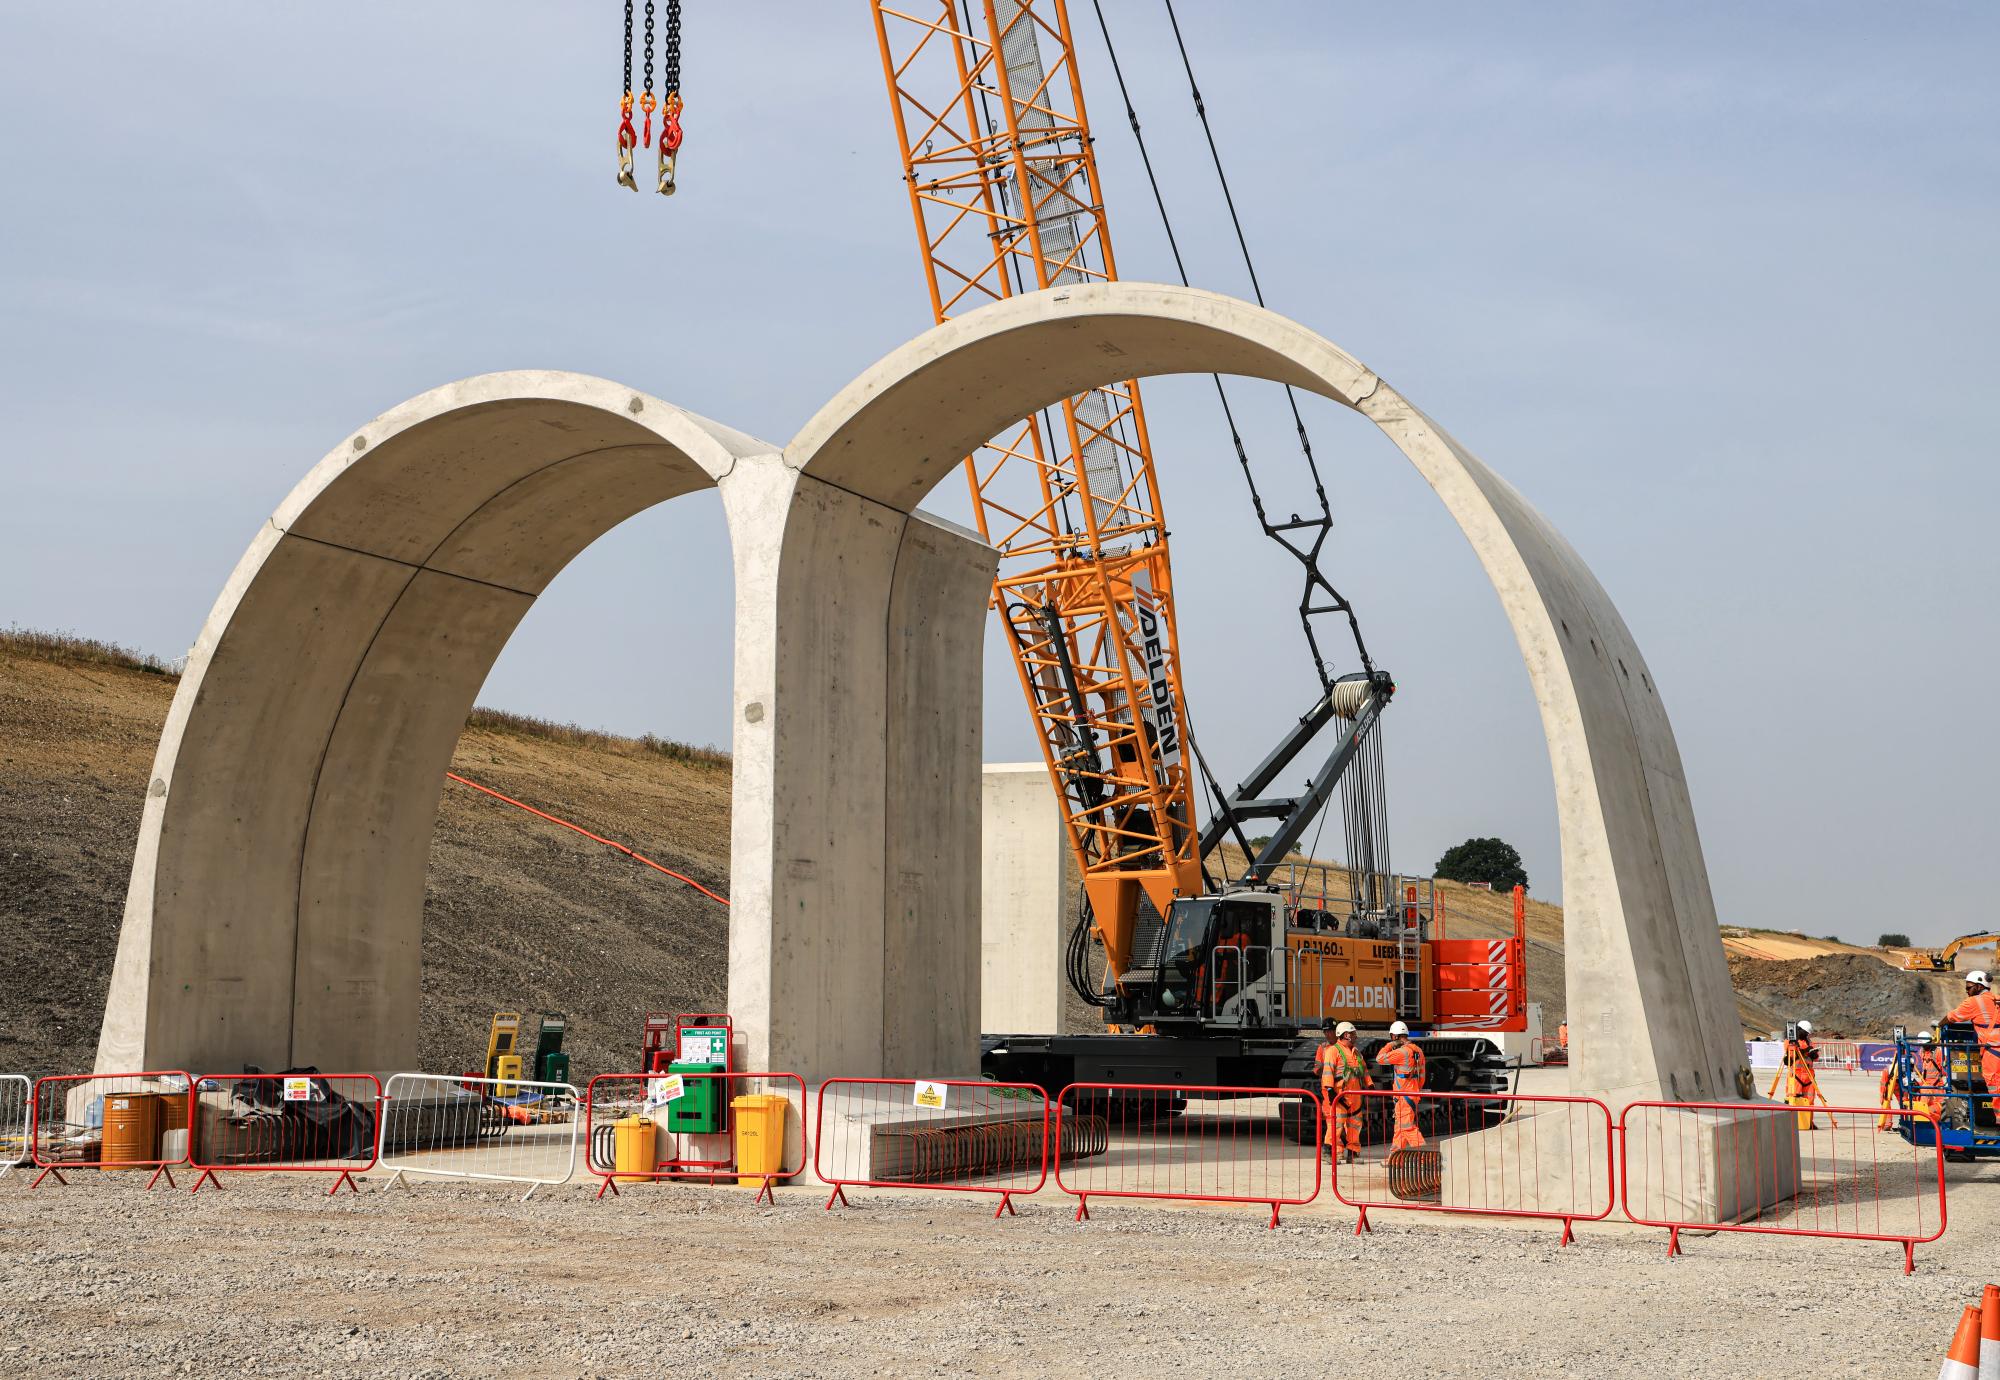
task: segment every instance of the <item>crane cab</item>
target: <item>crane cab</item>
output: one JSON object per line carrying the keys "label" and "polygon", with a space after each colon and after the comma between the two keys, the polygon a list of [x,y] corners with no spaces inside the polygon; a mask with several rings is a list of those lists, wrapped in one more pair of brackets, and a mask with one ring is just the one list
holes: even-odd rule
{"label": "crane cab", "polygon": [[1526,1014],[1525,940],[1517,904],[1517,933],[1512,939],[1446,939],[1434,933],[1441,917],[1429,882],[1376,878],[1373,894],[1396,898],[1386,905],[1360,906],[1346,893],[1333,898],[1323,884],[1315,894],[1290,877],[1282,882],[1175,900],[1166,919],[1155,963],[1129,971],[1121,987],[1124,1019],[1165,1028],[1300,1030],[1334,1019],[1377,1028],[1399,1019],[1435,1028],[1502,1030],[1523,1028]]}

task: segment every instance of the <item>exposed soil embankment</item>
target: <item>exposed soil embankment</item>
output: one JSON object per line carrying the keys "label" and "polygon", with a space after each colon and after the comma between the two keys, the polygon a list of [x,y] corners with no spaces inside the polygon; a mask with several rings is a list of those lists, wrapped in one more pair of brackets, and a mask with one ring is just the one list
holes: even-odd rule
{"label": "exposed soil embankment", "polygon": [[[473,1068],[483,1060],[486,1026],[495,1010],[564,1011],[577,1069],[598,1073],[633,1064],[647,1010],[719,1010],[726,989],[727,909],[615,852],[456,784],[446,783],[429,858],[423,936],[422,1066],[440,1071]],[[121,659],[0,634],[0,1070],[73,1071],[91,1068],[150,764],[176,680]],[[620,739],[481,713],[457,745],[453,771],[623,842],[727,896],[729,777],[726,760],[669,743]]]}
{"label": "exposed soil embankment", "polygon": [[1839,953],[1798,960],[1763,960],[1732,953],[1729,958],[1732,981],[1741,996],[1771,1012],[1768,1027],[1774,1029],[1787,1020],[1810,1019],[1823,1038],[1885,1036],[1897,1025],[1926,1026],[1963,997],[1958,978],[1905,971],[1864,953]]}

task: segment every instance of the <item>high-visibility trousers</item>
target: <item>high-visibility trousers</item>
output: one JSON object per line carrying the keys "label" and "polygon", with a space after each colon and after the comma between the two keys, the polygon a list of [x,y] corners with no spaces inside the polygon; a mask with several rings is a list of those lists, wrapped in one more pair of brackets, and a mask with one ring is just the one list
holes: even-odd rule
{"label": "high-visibility trousers", "polygon": [[1346,1150],[1358,1153],[1360,1149],[1362,1099],[1358,1092],[1337,1093],[1329,1089],[1323,1089],[1323,1096],[1326,1130],[1325,1143],[1337,1151]]}
{"label": "high-visibility trousers", "polygon": [[1880,1131],[1892,1130],[1898,1118],[1892,1113],[1902,1110],[1905,1101],[1898,1085],[1899,1081],[1892,1069],[1880,1087],[1880,1105],[1884,1110],[1884,1114],[1878,1118],[1877,1126]]}
{"label": "high-visibility trousers", "polygon": [[1982,1076],[1986,1084],[1989,1102],[2000,1104],[2000,1053],[1981,1046],[1981,1066]]}
{"label": "high-visibility trousers", "polygon": [[1425,1140],[1418,1128],[1417,1096],[1398,1096],[1394,1098],[1395,1110],[1395,1132],[1390,1146],[1393,1151],[1424,1146]]}
{"label": "high-visibility trousers", "polygon": [[1797,1126],[1799,1130],[1814,1130],[1814,1118],[1811,1109],[1816,1100],[1813,1086],[1809,1085],[1803,1089],[1793,1086],[1788,1091],[1786,1099],[1788,1104],[1802,1109],[1797,1114]]}

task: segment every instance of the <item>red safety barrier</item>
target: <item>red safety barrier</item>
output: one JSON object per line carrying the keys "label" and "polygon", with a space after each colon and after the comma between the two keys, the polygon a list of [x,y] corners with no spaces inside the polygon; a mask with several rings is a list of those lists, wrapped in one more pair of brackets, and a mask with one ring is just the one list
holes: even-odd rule
{"label": "red safety barrier", "polygon": [[[948,1190],[998,1195],[993,1217],[1015,1213],[1012,1199],[1037,1193],[1048,1180],[1052,1115],[1046,1091],[1034,1084],[957,1080],[835,1078],[826,1080],[817,1092],[813,1138],[814,1176],[833,1188],[825,1207],[847,1203],[846,1187]],[[1080,1118],[1071,1126],[1074,1156],[1101,1151],[1106,1126]]]}
{"label": "red safety barrier", "polygon": [[775,1199],[774,1185],[795,1178],[806,1169],[805,1084],[795,1072],[731,1072],[706,1073],[602,1074],[590,1080],[585,1092],[586,1168],[603,1181],[596,1196],[618,1195],[618,1183],[667,1180],[714,1183],[734,1177],[739,1184],[757,1182],[758,1200]]}
{"label": "red safety barrier", "polygon": [[1818,1055],[1814,1061],[1815,1067],[1823,1072],[1862,1072],[1860,1043],[1847,1041],[1829,1041],[1814,1045]]}
{"label": "red safety barrier", "polygon": [[[1669,1229],[1668,1255],[1681,1254],[1681,1231],[1719,1231],[1901,1243],[1907,1274],[1914,1271],[1914,1246],[1939,1239],[1947,1223],[1943,1149],[1938,1144],[1912,1145],[1892,1130],[1878,1130],[1879,1107],[1816,1107],[1807,1112],[1770,1104],[1634,1102],[1619,1117],[1619,1183],[1625,1216],[1636,1224]],[[1936,1123],[1926,1111],[1905,1111],[1895,1116]]]}
{"label": "red safety barrier", "polygon": [[162,1176],[174,1187],[171,1167],[188,1163],[189,1074],[175,1071],[49,1076],[35,1081],[30,1134],[32,1161],[41,1171],[31,1185],[34,1189],[51,1177],[65,1185],[64,1169],[92,1168],[101,1169],[152,1168],[146,1187],[150,1190]]}
{"label": "red safety barrier", "polygon": [[[1056,1177],[1058,1189],[1078,1199],[1076,1221],[1088,1220],[1088,1199],[1098,1197],[1265,1203],[1271,1207],[1270,1227],[1278,1227],[1281,1207],[1310,1203],[1320,1191],[1322,1133],[1319,1098],[1310,1090],[1184,1085],[1077,1083],[1065,1088],[1057,1102]],[[1101,1118],[1106,1126],[1105,1150],[1080,1161],[1068,1154],[1065,1126],[1082,1117]]]}
{"label": "red safety barrier", "polygon": [[1330,1110],[1331,1136],[1338,1141],[1351,1124],[1360,1147],[1353,1162],[1346,1162],[1347,1144],[1335,1144],[1334,1195],[1341,1203],[1359,1210],[1355,1233],[1371,1232],[1371,1208],[1562,1221],[1562,1246],[1572,1242],[1576,1222],[1604,1220],[1616,1206],[1611,1113],[1603,1102],[1585,1097],[1432,1092],[1400,1094],[1392,1090],[1368,1089],[1346,1094],[1354,1100],[1351,1120]]}
{"label": "red safety barrier", "polygon": [[263,1074],[205,1075],[194,1080],[189,1165],[200,1172],[190,1192],[198,1193],[205,1182],[221,1189],[218,1173],[255,1171],[335,1174],[328,1197],[344,1186],[359,1193],[353,1175],[373,1168],[379,1159],[382,1089],[379,1080],[368,1074]]}

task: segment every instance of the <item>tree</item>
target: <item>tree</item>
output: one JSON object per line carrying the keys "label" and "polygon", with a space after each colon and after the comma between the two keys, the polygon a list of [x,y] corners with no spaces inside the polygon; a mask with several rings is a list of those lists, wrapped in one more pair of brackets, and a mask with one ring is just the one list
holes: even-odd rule
{"label": "tree", "polygon": [[1518,851],[1500,838],[1471,838],[1447,850],[1437,863],[1433,874],[1438,878],[1457,882],[1490,884],[1495,890],[1510,890],[1517,885],[1527,887],[1528,879]]}
{"label": "tree", "polygon": [[1911,946],[1909,935],[1900,933],[1885,933],[1878,936],[1877,947],[1888,947],[1907,948]]}

